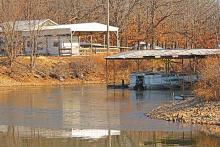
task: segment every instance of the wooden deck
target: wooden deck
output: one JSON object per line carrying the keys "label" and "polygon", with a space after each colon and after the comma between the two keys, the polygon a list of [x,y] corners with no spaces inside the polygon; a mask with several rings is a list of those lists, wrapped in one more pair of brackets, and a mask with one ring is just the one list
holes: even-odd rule
{"label": "wooden deck", "polygon": [[[106,53],[107,52],[107,48],[80,48],[79,51],[80,55],[96,54]],[[71,48],[60,48],[59,51],[59,55],[61,56],[65,56],[72,55],[72,51]],[[118,48],[110,48],[110,53],[119,53],[120,51],[120,49]]]}

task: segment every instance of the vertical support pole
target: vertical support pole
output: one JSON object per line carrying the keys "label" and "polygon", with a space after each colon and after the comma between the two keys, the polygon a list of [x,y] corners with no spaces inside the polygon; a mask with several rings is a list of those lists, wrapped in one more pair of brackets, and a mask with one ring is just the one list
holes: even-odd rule
{"label": "vertical support pole", "polygon": [[167,60],[168,64],[167,62],[168,66],[168,74],[170,74],[170,65],[171,67],[170,63],[171,65],[170,59]]}
{"label": "vertical support pole", "polygon": [[111,130],[108,130],[108,134],[109,142],[109,147],[112,147],[112,142],[111,139],[112,141],[111,136]]}
{"label": "vertical support pole", "polygon": [[73,37],[72,30],[71,33],[71,55],[73,55],[73,40],[72,42]]}
{"label": "vertical support pole", "polygon": [[[184,83],[184,79],[182,79],[182,95],[184,95],[185,91]],[[182,59],[182,74],[184,71],[184,59]]]}
{"label": "vertical support pole", "polygon": [[92,51],[93,47],[93,36],[91,34],[90,39],[91,47],[90,45]]}
{"label": "vertical support pole", "polygon": [[[119,41],[119,34],[118,30],[116,35],[117,39],[117,48],[119,49],[120,46]],[[121,51],[120,50],[120,52],[121,52]]]}
{"label": "vertical support pole", "polygon": [[195,57],[195,63],[194,70],[198,80],[199,77],[198,72],[197,73],[197,68],[199,63],[198,58]]}
{"label": "vertical support pole", "polygon": [[110,40],[109,28],[109,24],[110,14],[109,9],[110,5],[109,2],[110,4],[109,0],[107,0],[107,12],[108,10],[107,15],[107,55],[109,55],[109,51],[110,43],[109,38]]}
{"label": "vertical support pole", "polygon": [[168,59],[164,59],[166,60],[166,73],[168,76]]}
{"label": "vertical support pole", "polygon": [[[59,53],[60,53],[61,47],[61,41],[60,36],[58,36],[58,40],[59,44],[58,49]],[[60,54],[60,55],[61,55],[62,54]]]}
{"label": "vertical support pole", "polygon": [[182,73],[184,69],[184,59],[182,59]]}
{"label": "vertical support pole", "polygon": [[[25,37],[21,38],[23,39],[23,49],[22,54],[25,54],[26,48],[26,41]],[[0,45],[1,47],[1,42]]]}
{"label": "vertical support pole", "polygon": [[79,55],[80,53],[80,49],[81,45],[80,47],[81,38],[79,34],[78,41],[78,45]]}
{"label": "vertical support pole", "polygon": [[165,72],[167,76],[168,73],[168,63],[167,59],[163,59],[165,60]]}
{"label": "vertical support pole", "polygon": [[113,68],[114,72],[113,70],[114,77],[113,75],[114,79],[114,87],[116,84],[116,76],[115,78],[116,73],[115,64],[115,60],[113,60]]}
{"label": "vertical support pole", "polygon": [[[46,54],[49,55],[48,44],[48,37],[46,35]],[[60,54],[60,53],[59,52],[59,54]]]}
{"label": "vertical support pole", "polygon": [[192,70],[192,63],[191,59],[189,59],[190,61],[190,83],[192,85],[190,85],[192,88],[193,84],[192,81],[193,83],[192,79],[193,81],[192,75],[193,71]]}
{"label": "vertical support pole", "polygon": [[217,33],[216,38],[217,46],[216,44],[217,48],[219,48],[220,48],[219,44],[220,46],[219,42],[220,28],[220,18],[219,20],[220,16],[219,11],[220,4],[220,0],[217,0],[217,5],[216,3],[217,10],[216,15],[217,13],[217,19],[216,32],[217,32],[216,35]]}
{"label": "vertical support pole", "polygon": [[108,59],[106,59],[106,71],[105,69],[106,73],[106,81],[107,87],[109,83],[108,82]]}
{"label": "vertical support pole", "polygon": [[138,72],[140,72],[140,60],[139,59],[137,60]]}
{"label": "vertical support pole", "polygon": [[106,47],[106,35],[104,34],[103,36],[104,40],[103,39],[104,50]]}

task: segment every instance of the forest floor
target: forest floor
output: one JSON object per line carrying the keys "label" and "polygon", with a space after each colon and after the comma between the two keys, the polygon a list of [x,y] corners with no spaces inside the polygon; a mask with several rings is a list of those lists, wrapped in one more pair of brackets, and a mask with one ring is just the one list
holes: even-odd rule
{"label": "forest floor", "polygon": [[195,98],[189,98],[185,100],[163,105],[153,110],[149,113],[146,114],[147,117],[155,119],[160,119],[168,121],[179,122],[194,124],[199,124],[206,127],[202,127],[204,132],[208,133],[209,134],[215,135],[220,137],[220,101],[204,101],[203,99]]}

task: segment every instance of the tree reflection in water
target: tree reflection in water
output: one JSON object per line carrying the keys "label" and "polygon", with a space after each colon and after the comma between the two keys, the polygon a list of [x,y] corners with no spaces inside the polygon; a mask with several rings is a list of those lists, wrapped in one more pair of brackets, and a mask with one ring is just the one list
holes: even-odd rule
{"label": "tree reflection in water", "polygon": [[[163,132],[133,131],[122,131],[100,130],[89,130],[89,135],[87,130],[77,130],[78,137],[74,137],[72,131],[76,132],[76,130],[53,130],[22,127],[8,126],[0,126],[1,133],[0,134],[0,147],[63,147],[61,146],[70,147],[110,147],[108,146],[115,147],[132,147],[155,146],[204,146],[215,147],[220,144],[220,138],[205,135],[199,132]],[[102,134],[100,137],[100,132]],[[93,136],[98,136],[96,138]],[[111,136],[108,134],[112,134]]]}

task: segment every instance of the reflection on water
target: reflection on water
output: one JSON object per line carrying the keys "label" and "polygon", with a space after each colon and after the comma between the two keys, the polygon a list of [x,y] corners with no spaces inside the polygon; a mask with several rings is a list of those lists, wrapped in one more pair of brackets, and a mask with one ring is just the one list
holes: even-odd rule
{"label": "reflection on water", "polygon": [[0,89],[0,125],[14,125],[34,127],[54,128],[65,129],[69,128],[80,129],[105,129],[128,130],[161,130],[170,131],[182,129],[192,130],[190,127],[184,127],[180,124],[169,123],[164,121],[154,120],[145,118],[144,113],[151,110],[162,103],[169,102],[172,98],[170,91],[148,91],[140,92],[125,90],[107,90],[105,85],[99,85],[95,86],[91,86],[57,87],[26,88],[6,89]]}
{"label": "reflection on water", "polygon": [[123,146],[129,147],[140,146],[151,146],[167,144],[176,144],[181,146],[188,145],[194,145],[203,144],[205,140],[208,143],[212,141],[212,144],[219,143],[217,139],[209,136],[205,136],[197,132],[197,127],[170,122],[149,119],[144,116],[144,113],[150,111],[157,106],[163,103],[169,103],[172,99],[172,92],[168,91],[143,91],[141,92],[125,90],[107,90],[104,85],[99,85],[95,86],[54,87],[20,88],[0,89],[0,146],[69,146],[80,147],[95,146],[102,147],[112,145],[112,147]]}
{"label": "reflection on water", "polygon": [[101,130],[52,130],[28,128],[22,127],[4,126],[0,126],[1,131],[0,136],[0,140],[1,144],[0,146],[9,147],[17,146],[40,147],[63,147],[61,146],[70,147],[111,147],[109,146],[116,147],[132,147],[155,146],[202,146],[217,147],[220,143],[219,138],[207,136],[201,133],[191,132],[177,132],[147,131],[123,131]]}

